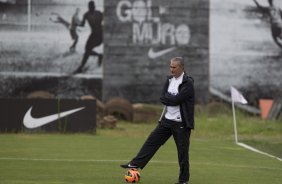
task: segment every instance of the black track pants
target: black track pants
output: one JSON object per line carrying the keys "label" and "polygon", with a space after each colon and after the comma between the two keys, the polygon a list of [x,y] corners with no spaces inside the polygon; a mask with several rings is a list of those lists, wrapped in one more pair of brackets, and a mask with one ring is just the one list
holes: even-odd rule
{"label": "black track pants", "polygon": [[178,153],[178,160],[180,168],[179,177],[179,182],[187,182],[190,176],[189,169],[189,148],[191,129],[185,128],[183,122],[177,122],[165,119],[163,119],[149,136],[143,145],[136,157],[132,159],[131,163],[143,169],[154,155],[161,145],[163,145],[170,137],[172,135],[176,144]]}

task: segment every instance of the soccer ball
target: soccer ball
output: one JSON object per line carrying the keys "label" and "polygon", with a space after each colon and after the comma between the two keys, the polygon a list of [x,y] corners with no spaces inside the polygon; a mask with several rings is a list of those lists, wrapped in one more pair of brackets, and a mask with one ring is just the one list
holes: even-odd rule
{"label": "soccer ball", "polygon": [[141,178],[139,171],[136,169],[130,169],[126,172],[125,177],[125,181],[128,183],[138,183],[140,180],[140,176]]}

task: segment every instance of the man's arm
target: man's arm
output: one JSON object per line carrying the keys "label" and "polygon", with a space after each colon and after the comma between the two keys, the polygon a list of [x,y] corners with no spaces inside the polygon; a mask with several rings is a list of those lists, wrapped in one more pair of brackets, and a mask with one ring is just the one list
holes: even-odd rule
{"label": "man's arm", "polygon": [[189,97],[189,96],[194,94],[194,90],[193,83],[190,81],[186,82],[188,83],[182,84],[184,85],[181,89],[177,95],[172,95],[167,92],[163,95],[160,98],[161,103],[168,106],[176,106],[181,104],[185,99]]}
{"label": "man's arm", "polygon": [[167,91],[169,84],[169,77],[167,77],[166,81],[162,89],[161,96],[164,96]]}

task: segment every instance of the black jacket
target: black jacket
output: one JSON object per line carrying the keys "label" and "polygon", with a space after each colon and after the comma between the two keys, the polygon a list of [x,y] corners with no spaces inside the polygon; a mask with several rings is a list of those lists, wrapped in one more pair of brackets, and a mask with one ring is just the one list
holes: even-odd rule
{"label": "black jacket", "polygon": [[165,105],[165,107],[161,117],[161,119],[164,118],[164,115],[166,111],[166,106],[180,106],[180,111],[182,120],[185,124],[187,128],[194,129],[194,115],[195,97],[194,86],[194,82],[193,78],[184,73],[182,82],[179,86],[177,95],[172,95],[167,92],[169,85],[170,81],[173,76],[169,76],[166,81],[165,85],[164,85],[160,99],[160,102]]}

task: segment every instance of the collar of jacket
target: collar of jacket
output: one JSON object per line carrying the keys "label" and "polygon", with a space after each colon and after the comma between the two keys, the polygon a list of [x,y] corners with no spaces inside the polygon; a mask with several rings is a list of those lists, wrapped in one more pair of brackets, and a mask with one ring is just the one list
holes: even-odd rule
{"label": "collar of jacket", "polygon": [[[194,79],[190,76],[184,72],[182,83],[187,82],[189,79],[193,81],[191,82],[194,82]],[[173,77],[174,76],[171,75],[167,76],[167,77],[169,81],[170,82]]]}

